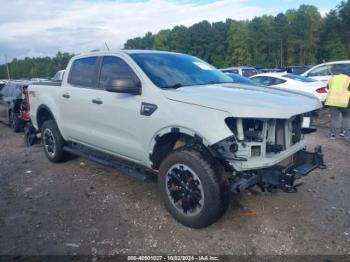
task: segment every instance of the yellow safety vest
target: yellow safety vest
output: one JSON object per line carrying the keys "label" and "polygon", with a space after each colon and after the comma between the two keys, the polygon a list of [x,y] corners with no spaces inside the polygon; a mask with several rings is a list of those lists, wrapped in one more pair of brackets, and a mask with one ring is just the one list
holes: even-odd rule
{"label": "yellow safety vest", "polygon": [[350,77],[346,75],[342,74],[334,76],[329,80],[328,86],[329,84],[329,91],[327,96],[326,99],[325,105],[330,106],[345,108],[347,108],[349,104],[350,92],[348,89],[350,82]]}

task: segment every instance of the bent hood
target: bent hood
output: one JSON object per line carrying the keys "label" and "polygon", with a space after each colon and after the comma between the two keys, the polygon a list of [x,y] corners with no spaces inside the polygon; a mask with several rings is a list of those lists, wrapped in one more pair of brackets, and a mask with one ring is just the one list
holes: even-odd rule
{"label": "bent hood", "polygon": [[176,89],[164,90],[165,96],[171,100],[219,110],[229,112],[233,117],[252,118],[268,118],[287,119],[295,115],[312,111],[318,109],[322,106],[318,99],[312,95],[307,94],[295,91],[288,91],[272,89],[267,87],[258,87],[234,84],[229,84],[217,85],[203,85],[183,87]]}

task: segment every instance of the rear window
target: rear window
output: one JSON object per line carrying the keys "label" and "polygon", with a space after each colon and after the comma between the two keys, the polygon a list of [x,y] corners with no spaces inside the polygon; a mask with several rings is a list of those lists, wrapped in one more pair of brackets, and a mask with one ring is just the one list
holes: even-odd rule
{"label": "rear window", "polygon": [[222,72],[229,73],[239,74],[239,73],[238,69],[224,69],[226,70],[221,70]]}
{"label": "rear window", "polygon": [[316,80],[306,77],[299,75],[289,74],[285,74],[287,75],[283,75],[283,77],[298,81],[303,82],[315,82]]}
{"label": "rear window", "polygon": [[97,67],[97,57],[85,57],[87,58],[83,58],[75,60],[72,65],[68,82],[73,85],[84,87],[97,87],[97,76],[98,72]]}
{"label": "rear window", "polygon": [[255,75],[258,73],[257,70],[252,68],[253,69],[242,69],[242,74],[243,76],[248,77]]}
{"label": "rear window", "polygon": [[282,84],[286,82],[286,80],[281,79],[273,77],[267,76],[258,76],[251,78],[251,79],[262,85],[267,86],[272,86]]}

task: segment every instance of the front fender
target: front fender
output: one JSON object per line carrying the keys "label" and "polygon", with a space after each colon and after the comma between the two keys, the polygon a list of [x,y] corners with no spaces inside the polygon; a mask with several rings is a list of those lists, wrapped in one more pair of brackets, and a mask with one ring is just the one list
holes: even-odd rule
{"label": "front fender", "polygon": [[[198,139],[204,146],[208,147],[228,137],[232,136],[232,131],[227,126],[225,122],[226,118],[232,116],[228,113],[223,111],[219,111],[207,108],[181,103],[182,110],[177,114],[176,110],[173,110],[167,122],[168,123],[172,123],[172,125],[163,126],[153,134],[148,146],[148,152],[152,153],[158,139],[167,134],[174,132],[182,133]],[[186,112],[185,117],[183,112]]]}

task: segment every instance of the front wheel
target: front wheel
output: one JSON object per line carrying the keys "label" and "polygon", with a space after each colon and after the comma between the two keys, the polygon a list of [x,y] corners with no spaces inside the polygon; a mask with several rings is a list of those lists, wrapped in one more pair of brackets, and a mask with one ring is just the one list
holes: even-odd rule
{"label": "front wheel", "polygon": [[202,156],[199,152],[188,148],[184,148],[173,152],[162,162],[159,171],[158,185],[166,207],[176,220],[185,225],[194,228],[203,228],[217,221],[223,213],[222,210],[222,195],[220,179],[209,161]]}

